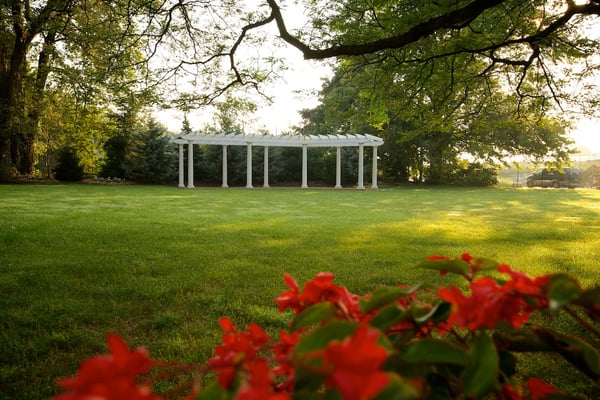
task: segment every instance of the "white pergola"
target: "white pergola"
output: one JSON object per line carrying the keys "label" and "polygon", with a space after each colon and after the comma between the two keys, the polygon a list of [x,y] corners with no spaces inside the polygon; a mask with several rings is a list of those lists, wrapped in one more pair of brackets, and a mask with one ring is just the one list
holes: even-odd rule
{"label": "white pergola", "polygon": [[304,136],[300,135],[240,134],[197,134],[193,133],[176,137],[171,140],[179,146],[179,187],[186,187],[184,181],[184,145],[188,144],[188,171],[187,188],[194,188],[193,145],[222,145],[222,187],[228,187],[227,178],[227,146],[247,146],[247,188],[252,188],[252,146],[264,146],[264,187],[269,187],[268,170],[268,153],[269,147],[297,147],[302,148],[302,188],[308,188],[307,179],[308,173],[307,152],[309,147],[337,147],[336,170],[336,183],[335,188],[341,188],[341,147],[358,147],[359,152],[358,163],[358,178],[357,189],[364,189],[363,175],[364,171],[364,146],[372,147],[373,151],[372,164],[372,181],[371,188],[377,189],[377,147],[383,144],[383,139],[372,135],[318,135]]}

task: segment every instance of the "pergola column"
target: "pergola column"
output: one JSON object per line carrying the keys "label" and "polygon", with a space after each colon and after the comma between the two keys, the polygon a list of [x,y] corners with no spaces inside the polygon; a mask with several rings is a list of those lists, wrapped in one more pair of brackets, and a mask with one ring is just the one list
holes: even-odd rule
{"label": "pergola column", "polygon": [[372,171],[372,179],[371,188],[374,189],[378,189],[377,176],[377,147],[373,145],[373,150]]}
{"label": "pergola column", "polygon": [[308,188],[307,179],[307,147],[309,147],[305,144],[303,144],[302,149],[302,184],[301,188]]}
{"label": "pergola column", "polygon": [[227,145],[222,145],[222,187],[227,189],[228,185],[228,177],[227,162]]}
{"label": "pergola column", "polygon": [[342,188],[341,181],[341,147],[337,147],[336,152],[336,183],[335,187],[336,189],[340,189]]}
{"label": "pergola column", "polygon": [[358,180],[357,189],[365,189],[364,186],[363,178],[364,172],[364,146],[361,142],[361,144],[359,144],[358,167]]}
{"label": "pergola column", "polygon": [[193,141],[189,139],[188,144],[188,183],[187,188],[194,188],[194,173],[193,152]]}
{"label": "pergola column", "polygon": [[268,174],[269,166],[269,147],[265,145],[264,150],[264,176],[263,180],[264,182],[263,187],[268,188],[269,186]]}
{"label": "pergola column", "polygon": [[181,142],[179,145],[178,143],[179,153],[179,163],[178,167],[179,179],[178,187],[183,188],[185,187],[184,180],[184,146]]}
{"label": "pergola column", "polygon": [[253,188],[252,181],[252,145],[251,143],[247,143],[247,181],[246,188]]}

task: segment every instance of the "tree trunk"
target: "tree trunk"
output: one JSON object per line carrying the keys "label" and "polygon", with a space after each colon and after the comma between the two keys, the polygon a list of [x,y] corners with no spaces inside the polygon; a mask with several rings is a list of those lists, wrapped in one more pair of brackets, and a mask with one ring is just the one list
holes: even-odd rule
{"label": "tree trunk", "polygon": [[34,86],[34,95],[35,101],[26,105],[29,110],[26,117],[27,122],[21,126],[17,133],[19,136],[19,152],[18,169],[21,174],[30,175],[34,174],[35,164],[35,144],[39,131],[39,121],[43,111],[44,103],[43,101],[47,79],[50,71],[51,55],[53,51],[56,40],[56,30],[51,30],[44,38],[44,44],[38,58],[37,73]]}
{"label": "tree trunk", "polygon": [[2,78],[3,82],[0,89],[0,182],[6,182],[11,180],[11,170],[13,163],[11,148],[15,143],[16,138],[15,131],[15,118],[18,112],[17,107],[19,88],[21,84],[22,74],[26,60],[26,52],[29,44],[30,43],[21,36],[25,33],[20,29],[15,29],[15,39],[8,70],[4,70]]}
{"label": "tree trunk", "polygon": [[[27,12],[27,7],[23,1],[12,1],[11,6],[13,43],[12,50],[9,45],[4,45],[0,54],[0,182],[11,181],[11,169],[15,161],[11,155],[11,147],[20,146],[18,153],[24,157],[24,164],[20,166],[31,172],[33,164],[33,141],[36,137],[27,137],[31,134],[21,132],[16,121],[17,116],[23,117],[19,105],[19,90],[22,84],[22,79],[26,66],[26,57],[33,38],[41,32],[50,17],[55,18],[57,4],[49,2],[40,10],[35,19]],[[70,7],[65,7],[61,12],[66,13]],[[56,41],[53,36],[52,41]]]}

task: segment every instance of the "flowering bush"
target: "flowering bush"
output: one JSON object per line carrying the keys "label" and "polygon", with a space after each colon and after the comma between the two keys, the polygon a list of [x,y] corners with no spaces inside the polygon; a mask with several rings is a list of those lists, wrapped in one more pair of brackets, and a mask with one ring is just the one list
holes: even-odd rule
{"label": "flowering bush", "polygon": [[[290,309],[293,315],[288,328],[274,340],[258,325],[251,323],[243,330],[238,330],[228,318],[221,318],[222,342],[205,365],[197,366],[154,360],[142,349],[130,350],[125,342],[116,335],[108,335],[110,354],[98,356],[83,362],[76,376],[58,382],[65,391],[57,396],[57,400],[86,399],[130,399],[151,400],[164,398],[261,400],[314,399],[492,399],[559,399],[572,397],[541,379],[531,378],[522,383],[516,374],[517,352],[556,352],[590,378],[590,385],[600,383],[600,355],[596,347],[578,337],[558,332],[551,327],[531,322],[532,313],[545,313],[556,319],[560,314],[568,315],[599,340],[600,334],[595,325],[600,321],[600,286],[584,290],[572,276],[560,273],[533,278],[490,260],[464,254],[456,259],[434,255],[421,263],[420,267],[459,275],[467,279],[468,291],[452,286],[438,288],[424,284],[411,287],[384,287],[362,297],[334,283],[334,274],[321,272],[301,288],[293,277],[287,274],[284,278],[287,290],[276,299],[280,313]],[[159,380],[190,371],[194,374],[189,383],[168,393],[156,394]],[[482,271],[496,271],[481,277]]]}

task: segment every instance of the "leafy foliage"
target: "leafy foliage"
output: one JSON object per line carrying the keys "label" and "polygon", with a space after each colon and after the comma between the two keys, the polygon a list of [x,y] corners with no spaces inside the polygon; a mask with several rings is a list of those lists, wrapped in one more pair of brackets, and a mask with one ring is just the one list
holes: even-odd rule
{"label": "leafy foliage", "polygon": [[82,180],[84,176],[83,168],[80,163],[80,159],[75,149],[71,147],[65,147],[60,150],[58,157],[58,164],[54,171],[56,179],[62,181],[76,182]]}
{"label": "leafy foliage", "polygon": [[306,110],[302,113],[305,120],[304,132],[313,134],[340,133],[370,133],[384,138],[381,154],[381,164],[385,176],[403,182],[411,180],[430,183],[493,184],[494,179],[470,179],[476,169],[464,168],[461,160],[466,156],[489,173],[493,173],[493,166],[515,155],[525,155],[534,159],[551,158],[559,162],[568,159],[568,141],[562,119],[546,117],[540,108],[524,109],[517,116],[510,111],[519,107],[519,97],[503,94],[500,83],[493,78],[483,79],[474,75],[472,60],[457,56],[450,60],[438,61],[425,72],[421,65],[403,66],[401,70],[394,61],[382,61],[376,65],[355,69],[350,62],[342,63],[333,79],[325,84],[321,93],[321,104],[313,110]]}
{"label": "leafy foliage", "polygon": [[[397,398],[410,399],[491,399],[513,400],[568,399],[575,398],[537,377],[521,378],[517,373],[515,352],[556,352],[589,378],[589,384],[597,389],[600,372],[600,353],[598,349],[600,310],[597,286],[584,290],[573,276],[561,273],[532,278],[505,265],[465,253],[455,259],[434,254],[419,265],[423,268],[457,275],[467,280],[468,289],[464,290],[451,283],[440,287],[386,288],[360,296],[335,283],[333,273],[320,273],[301,287],[290,274],[283,275],[287,290],[275,299],[280,312],[291,310],[292,318],[286,330],[271,345],[271,337],[258,325],[252,322],[241,332],[228,317],[221,317],[222,341],[206,364],[197,368],[198,375],[180,389],[190,398],[259,399],[282,400],[324,398],[356,400]],[[157,399],[174,397],[168,393],[161,397],[152,393],[159,377],[177,376],[179,371],[188,371],[189,367],[152,359],[143,349],[130,350],[123,340],[114,335],[109,335],[111,354],[95,357],[83,363],[75,377],[62,380],[59,384],[65,391],[57,399],[83,398],[103,393],[122,393],[125,389],[138,399]],[[529,321],[534,313],[547,314],[557,318],[563,314],[573,316],[585,331],[586,339]],[[200,381],[210,370],[217,375],[201,387]],[[495,272],[503,277],[481,276],[482,271]],[[162,374],[148,375],[152,368]],[[393,323],[380,325],[391,317]]]}

